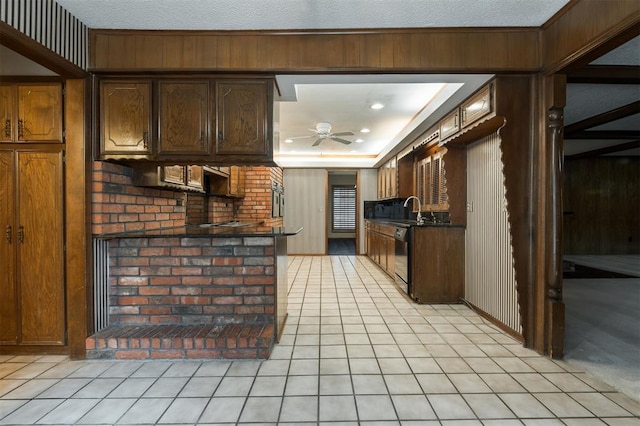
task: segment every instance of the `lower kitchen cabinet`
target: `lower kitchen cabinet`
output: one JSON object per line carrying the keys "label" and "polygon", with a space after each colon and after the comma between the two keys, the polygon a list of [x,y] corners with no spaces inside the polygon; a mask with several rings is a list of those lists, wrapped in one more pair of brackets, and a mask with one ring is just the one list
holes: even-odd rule
{"label": "lower kitchen cabinet", "polygon": [[411,269],[412,284],[411,297],[419,303],[460,303],[464,295],[465,262],[464,258],[465,248],[465,231],[464,227],[442,226],[412,227],[411,245],[412,261]]}
{"label": "lower kitchen cabinet", "polygon": [[0,221],[3,233],[0,243],[0,329],[0,345],[65,345],[64,261],[63,256],[63,169],[62,152],[42,152],[5,150],[0,152]]}
{"label": "lower kitchen cabinet", "polygon": [[366,231],[367,255],[386,272],[393,278],[395,278],[395,243],[394,234],[395,226],[377,223],[367,222]]}

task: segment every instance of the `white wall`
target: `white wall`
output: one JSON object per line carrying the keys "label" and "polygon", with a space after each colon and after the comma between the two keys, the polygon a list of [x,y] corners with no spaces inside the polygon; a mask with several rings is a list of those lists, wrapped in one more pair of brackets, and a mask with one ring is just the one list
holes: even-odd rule
{"label": "white wall", "polygon": [[[288,253],[293,254],[312,254],[317,255],[326,253],[327,206],[328,186],[328,171],[324,169],[302,169],[284,168],[285,203],[284,224],[287,228],[304,227],[303,231],[299,234],[288,239]],[[364,253],[366,247],[365,242],[364,215],[363,201],[376,200],[377,194],[377,169],[358,169],[359,179],[357,183],[358,205],[358,225],[360,253]]]}

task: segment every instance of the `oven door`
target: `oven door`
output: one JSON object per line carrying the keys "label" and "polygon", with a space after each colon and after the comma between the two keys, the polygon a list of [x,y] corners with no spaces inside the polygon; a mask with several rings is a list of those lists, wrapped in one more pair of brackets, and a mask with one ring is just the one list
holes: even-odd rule
{"label": "oven door", "polygon": [[410,228],[398,227],[394,231],[395,245],[395,264],[396,282],[398,285],[405,293],[410,294],[410,287],[411,283],[410,274],[410,252],[409,248],[410,238]]}

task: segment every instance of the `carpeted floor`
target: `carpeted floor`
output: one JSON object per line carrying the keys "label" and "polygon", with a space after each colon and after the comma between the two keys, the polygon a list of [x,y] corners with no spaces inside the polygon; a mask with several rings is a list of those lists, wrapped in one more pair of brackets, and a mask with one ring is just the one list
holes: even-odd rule
{"label": "carpeted floor", "polygon": [[[563,282],[563,297],[566,309],[565,334],[565,360],[582,368],[589,373],[636,400],[640,401],[640,315],[640,278],[636,278],[640,270],[640,266],[634,266],[633,258],[610,256],[590,256],[589,259],[577,259],[591,266],[576,264],[576,269],[570,279],[566,272]],[[630,277],[622,272],[635,276]]]}

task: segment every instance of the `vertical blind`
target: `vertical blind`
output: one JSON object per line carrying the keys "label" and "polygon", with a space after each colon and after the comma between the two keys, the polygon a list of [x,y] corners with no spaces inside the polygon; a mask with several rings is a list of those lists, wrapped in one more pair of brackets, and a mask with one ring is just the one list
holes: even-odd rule
{"label": "vertical blind", "polygon": [[332,210],[332,227],[333,231],[337,231],[354,232],[356,224],[356,189],[352,186],[345,186],[337,185],[332,187],[332,201],[333,205]]}

